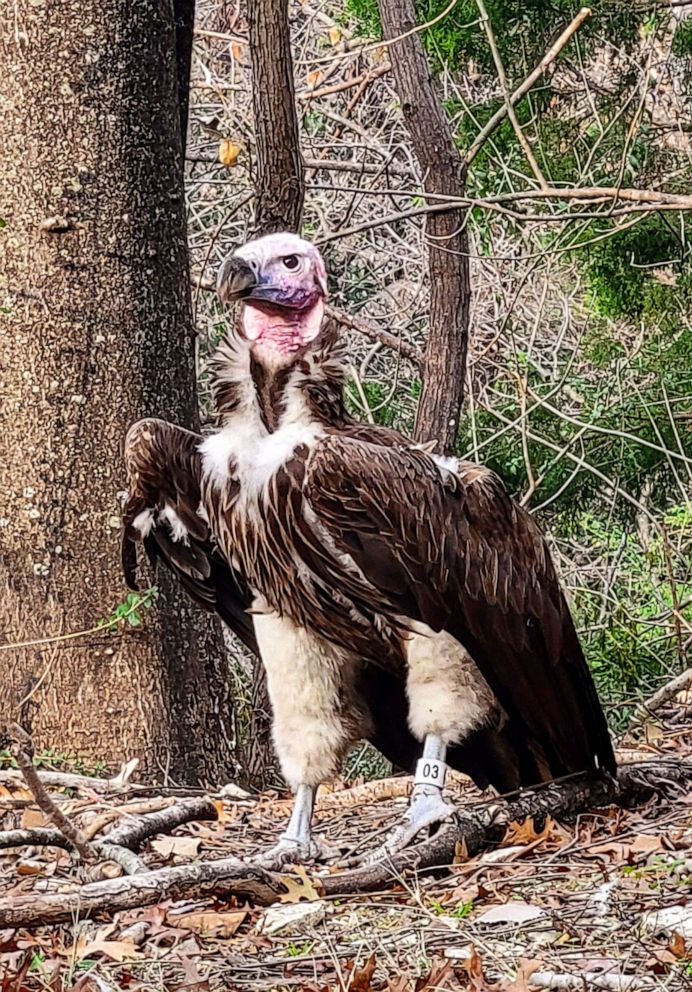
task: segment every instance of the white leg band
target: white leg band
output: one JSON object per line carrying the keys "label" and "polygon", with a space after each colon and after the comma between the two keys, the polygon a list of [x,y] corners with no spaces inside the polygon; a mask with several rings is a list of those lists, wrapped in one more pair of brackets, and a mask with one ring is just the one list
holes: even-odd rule
{"label": "white leg band", "polygon": [[423,757],[417,761],[414,784],[422,784],[431,785],[442,788],[445,781],[447,767],[445,762],[435,758]]}

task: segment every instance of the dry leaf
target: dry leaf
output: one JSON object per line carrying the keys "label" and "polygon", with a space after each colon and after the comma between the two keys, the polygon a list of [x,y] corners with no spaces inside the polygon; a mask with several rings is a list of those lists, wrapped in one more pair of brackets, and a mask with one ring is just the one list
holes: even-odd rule
{"label": "dry leaf", "polygon": [[310,89],[314,89],[317,85],[323,78],[324,74],[321,70],[315,70],[307,74],[306,79],[306,84]]}
{"label": "dry leaf", "polygon": [[541,831],[536,831],[534,817],[529,817],[522,822],[513,821],[508,827],[502,842],[502,846],[527,845],[534,845],[546,840],[557,841],[559,845],[571,839],[569,834],[548,815]]}
{"label": "dry leaf", "polygon": [[514,901],[500,906],[490,908],[474,921],[478,923],[494,924],[499,923],[513,923],[520,924],[546,916],[544,910],[524,902]]}
{"label": "dry leaf", "polygon": [[304,899],[309,900],[317,900],[322,898],[323,894],[319,880],[309,878],[303,866],[296,866],[295,873],[287,874],[280,874],[278,878],[287,891],[279,897],[281,903],[295,903]]}
{"label": "dry leaf", "polygon": [[132,940],[110,940],[97,937],[94,941],[87,941],[83,939],[78,940],[75,949],[75,959],[81,960],[98,955],[103,955],[118,963],[131,959],[136,959],[142,956]]}
{"label": "dry leaf", "polygon": [[[414,992],[431,992],[444,989],[448,979],[453,976],[453,963],[448,960],[443,962],[433,962],[429,973],[425,976],[421,976],[416,982],[414,988]],[[473,950],[472,955],[469,960],[473,960]]]}
{"label": "dry leaf", "polygon": [[233,58],[237,61],[242,62],[245,54],[245,44],[236,40],[230,42],[230,50]]}
{"label": "dry leaf", "polygon": [[209,936],[228,937],[234,935],[247,916],[246,911],[230,911],[224,912],[203,911],[168,916],[168,921],[176,927]]}
{"label": "dry leaf", "polygon": [[335,25],[330,28],[328,33],[329,37],[330,43],[334,46],[338,44],[341,38],[341,31],[339,27]]}
{"label": "dry leaf", "polygon": [[349,992],[372,992],[372,977],[374,973],[376,965],[376,955],[372,953],[362,968],[354,968],[348,984]]}
{"label": "dry leaf", "polygon": [[151,842],[151,847],[162,856],[166,858],[172,855],[185,858],[194,858],[198,853],[201,842],[199,838],[189,837],[164,837]]}
{"label": "dry leaf", "polygon": [[678,959],[686,957],[686,941],[680,932],[673,932],[668,948],[672,955]]}
{"label": "dry leaf", "polygon": [[219,144],[218,157],[221,164],[229,168],[236,165],[241,150],[239,145],[234,143],[229,139],[222,139]]}
{"label": "dry leaf", "polygon": [[29,829],[46,826],[46,820],[44,815],[39,809],[31,808],[27,808],[22,812],[21,821],[21,827],[24,829]]}

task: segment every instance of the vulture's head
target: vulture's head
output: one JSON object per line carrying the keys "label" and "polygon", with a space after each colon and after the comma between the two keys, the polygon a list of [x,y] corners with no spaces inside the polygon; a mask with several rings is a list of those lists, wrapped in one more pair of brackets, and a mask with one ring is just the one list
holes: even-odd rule
{"label": "vulture's head", "polygon": [[219,298],[225,302],[241,300],[240,331],[256,350],[275,361],[288,361],[301,349],[317,338],[321,329],[327,292],[326,271],[321,255],[313,245],[294,234],[286,232],[267,235],[247,243],[227,257],[220,268],[217,283]]}

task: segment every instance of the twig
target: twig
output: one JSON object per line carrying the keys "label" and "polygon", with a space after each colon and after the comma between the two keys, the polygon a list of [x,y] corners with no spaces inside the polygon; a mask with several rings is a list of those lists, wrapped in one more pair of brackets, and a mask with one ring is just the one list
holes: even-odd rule
{"label": "twig", "polygon": [[85,862],[92,863],[98,861],[98,852],[82,833],[55,804],[48,794],[33,764],[33,744],[30,736],[17,723],[10,723],[8,729],[16,742],[15,757],[29,789],[34,797],[39,808],[50,822],[54,823],[72,847],[76,849]]}
{"label": "twig", "polygon": [[325,86],[318,89],[302,91],[296,95],[299,101],[306,102],[315,99],[347,90],[365,83],[369,83],[391,71],[391,63],[384,63],[358,76]]}
{"label": "twig", "polygon": [[475,0],[481,16],[482,25],[485,31],[505,103],[506,112],[511,122],[517,138],[522,148],[534,174],[542,189],[547,189],[548,185],[535,157],[529,142],[521,127],[515,111],[511,95],[509,91],[507,78],[497,45],[489,16],[483,0]]}
{"label": "twig", "polygon": [[[86,790],[104,795],[117,794],[139,787],[129,784],[130,777],[139,764],[139,760],[135,758],[124,764],[116,777],[109,779],[104,779],[76,774],[41,770],[36,770],[38,776],[43,785],[56,788]],[[18,770],[12,769],[2,769],[0,773],[0,783],[12,783],[17,781],[21,776]]]}
{"label": "twig", "polygon": [[636,707],[630,719],[628,728],[632,728],[644,722],[659,709],[671,700],[680,692],[692,686],[692,666],[665,684],[647,700]]}
{"label": "twig", "polygon": [[[580,26],[591,15],[591,9],[584,7],[562,33],[540,62],[519,87],[510,96],[509,103],[513,106],[523,97],[554,60]],[[493,116],[483,128],[474,141],[465,156],[465,161],[467,165],[471,163],[487,139],[504,119],[507,114],[507,104],[504,104]]]}
{"label": "twig", "polygon": [[374,324],[362,318],[351,315],[337,308],[328,306],[325,311],[329,317],[346,328],[357,331],[369,338],[380,342],[414,363],[422,366],[423,360],[423,355],[421,351]]}

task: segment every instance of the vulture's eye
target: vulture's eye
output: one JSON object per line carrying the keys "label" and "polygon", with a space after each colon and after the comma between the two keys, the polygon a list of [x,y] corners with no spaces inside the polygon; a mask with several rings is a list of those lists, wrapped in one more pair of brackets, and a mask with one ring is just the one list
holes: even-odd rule
{"label": "vulture's eye", "polygon": [[292,254],[285,256],[282,260],[283,265],[290,270],[296,270],[299,265],[299,260],[297,255]]}

